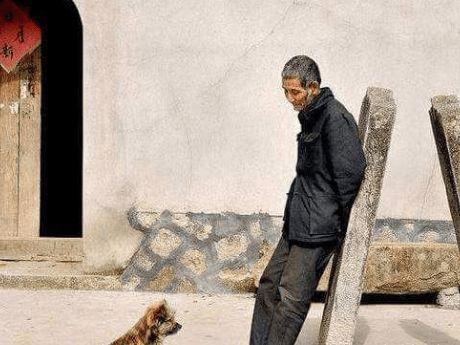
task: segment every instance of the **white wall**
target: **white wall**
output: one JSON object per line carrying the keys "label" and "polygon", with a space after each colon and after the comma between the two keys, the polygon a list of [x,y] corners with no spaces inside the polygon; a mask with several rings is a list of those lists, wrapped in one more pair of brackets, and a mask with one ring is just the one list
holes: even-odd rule
{"label": "white wall", "polygon": [[[367,86],[378,86],[392,89],[398,106],[397,116],[379,210],[377,217],[446,219],[450,217],[428,116],[431,95],[460,93],[460,3],[453,1],[349,1],[345,3],[330,0],[314,1],[179,1],[113,0],[75,1],[81,12],[84,28],[84,152],[85,234],[101,234],[101,230],[92,230],[100,213],[117,214],[116,224],[123,224],[124,210],[135,201],[147,209],[209,212],[232,211],[240,213],[265,212],[281,214],[289,185],[295,173],[296,135],[299,129],[297,115],[285,99],[280,87],[280,72],[286,61],[296,54],[307,54],[317,61],[322,72],[323,86],[330,86],[337,97],[357,117]],[[124,224],[119,226],[120,238],[139,239]],[[120,245],[119,250],[129,254],[130,249]]]}

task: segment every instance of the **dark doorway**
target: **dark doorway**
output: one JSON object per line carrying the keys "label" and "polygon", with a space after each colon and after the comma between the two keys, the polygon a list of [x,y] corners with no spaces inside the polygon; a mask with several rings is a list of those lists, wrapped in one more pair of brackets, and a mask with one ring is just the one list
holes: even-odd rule
{"label": "dark doorway", "polygon": [[82,237],[82,127],[83,123],[82,108],[82,24],[76,7],[71,0],[13,0],[20,6],[26,9],[42,29],[41,57],[42,61],[41,138],[40,226],[40,237]]}

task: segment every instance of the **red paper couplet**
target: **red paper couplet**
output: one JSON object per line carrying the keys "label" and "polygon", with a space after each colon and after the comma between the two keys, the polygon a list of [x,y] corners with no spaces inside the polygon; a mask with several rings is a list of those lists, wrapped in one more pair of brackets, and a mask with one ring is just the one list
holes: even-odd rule
{"label": "red paper couplet", "polygon": [[41,28],[30,18],[26,12],[10,0],[0,0],[0,64],[8,73],[12,71],[23,57],[27,54],[33,52],[34,49],[40,45],[41,39]]}

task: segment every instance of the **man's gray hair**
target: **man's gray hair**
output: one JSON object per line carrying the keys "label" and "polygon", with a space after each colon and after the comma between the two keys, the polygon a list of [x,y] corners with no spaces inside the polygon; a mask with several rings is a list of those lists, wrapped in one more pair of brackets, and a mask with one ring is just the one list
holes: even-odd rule
{"label": "man's gray hair", "polygon": [[321,80],[320,74],[318,66],[314,60],[305,55],[298,55],[290,59],[285,65],[282,72],[282,78],[297,78],[300,80],[301,86],[305,88],[312,82],[316,81],[320,86]]}

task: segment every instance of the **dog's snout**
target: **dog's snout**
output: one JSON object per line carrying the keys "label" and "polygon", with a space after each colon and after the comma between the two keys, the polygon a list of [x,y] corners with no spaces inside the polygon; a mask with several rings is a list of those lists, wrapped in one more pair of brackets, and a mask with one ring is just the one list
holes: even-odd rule
{"label": "dog's snout", "polygon": [[177,322],[176,322],[172,328],[170,329],[169,334],[176,334],[182,327],[182,325]]}

